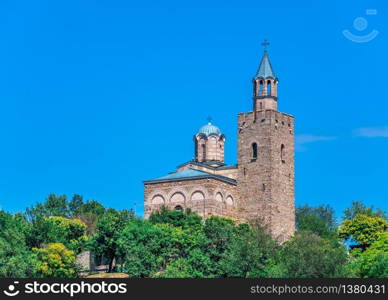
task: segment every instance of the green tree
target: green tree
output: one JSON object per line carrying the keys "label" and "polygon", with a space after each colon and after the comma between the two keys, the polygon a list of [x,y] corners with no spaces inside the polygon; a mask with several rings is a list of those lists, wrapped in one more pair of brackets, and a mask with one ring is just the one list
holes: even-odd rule
{"label": "green tree", "polygon": [[84,222],[87,226],[87,233],[90,234],[94,234],[96,230],[96,226],[99,218],[104,214],[106,210],[104,206],[100,203],[99,202],[94,200],[89,200],[91,201],[88,201],[78,208],[75,214],[75,217],[78,218]]}
{"label": "green tree", "polygon": [[366,215],[370,217],[379,217],[385,219],[387,222],[388,220],[387,216],[384,210],[370,206],[368,207],[360,201],[352,201],[351,206],[348,208],[344,210],[344,214],[343,218],[344,220],[349,219],[354,219],[358,214]]}
{"label": "green tree", "polygon": [[73,251],[77,254],[81,252],[84,248],[86,244],[87,240],[86,231],[86,226],[81,220],[77,219],[70,219],[62,217],[57,217],[53,216],[46,219],[46,223],[48,228],[47,232],[46,243],[60,243],[64,244],[67,248]]}
{"label": "green tree", "polygon": [[43,248],[33,248],[33,252],[36,254],[38,261],[38,269],[37,273],[38,277],[51,278],[73,278],[77,277],[78,269],[76,262],[75,256],[73,251],[67,249],[63,244],[59,243],[50,243],[47,247]]}
{"label": "green tree", "polygon": [[236,226],[234,221],[230,219],[223,218],[215,216],[206,219],[203,229],[205,235],[207,240],[205,242],[203,251],[210,257],[211,263],[209,272],[213,274],[217,277],[224,276],[224,271],[223,267],[220,263],[229,247],[232,239],[236,237]]}
{"label": "green tree", "polygon": [[268,235],[260,224],[257,223],[252,225],[242,224],[238,228],[230,242],[221,262],[221,265],[224,271],[224,276],[230,277],[253,278],[266,277],[267,273],[266,267],[272,258],[273,258],[278,247],[277,243]]}
{"label": "green tree", "polygon": [[49,217],[38,217],[32,225],[32,228],[27,238],[29,247],[33,247],[40,248],[49,243],[63,243],[68,248],[78,254],[86,247],[87,241],[88,239],[86,235],[86,226],[80,219],[69,219],[64,217],[53,216]]}
{"label": "green tree", "polygon": [[26,209],[26,215],[31,222],[34,222],[40,218],[44,217],[57,216],[68,217],[69,215],[68,205],[66,195],[57,196],[53,194],[50,194],[44,203],[39,203],[36,205]]}
{"label": "green tree", "polygon": [[377,216],[372,216],[361,214],[357,214],[354,218],[345,220],[339,230],[339,236],[342,238],[354,241],[361,245],[369,245],[376,241],[380,234],[388,230],[388,222],[382,218]]}
{"label": "green tree", "polygon": [[26,241],[26,235],[30,230],[30,226],[22,214],[17,214],[13,215],[3,212],[5,211],[0,211],[0,277],[6,277],[10,278],[21,277],[33,277],[36,269],[36,262],[35,258],[29,250]]}
{"label": "green tree", "polygon": [[353,265],[356,271],[357,277],[366,278],[388,278],[388,232],[383,232],[385,233],[381,233],[374,243],[363,252],[352,254],[356,258]]}
{"label": "green tree", "polygon": [[68,205],[69,217],[73,218],[74,217],[76,216],[79,211],[84,205],[83,198],[81,195],[75,194],[69,202]]}
{"label": "green tree", "polygon": [[43,203],[37,203],[36,205],[26,209],[26,215],[27,219],[31,222],[35,222],[40,218],[46,218],[52,216],[58,216],[70,218],[76,218],[80,215],[90,214],[94,214],[98,216],[102,215],[105,211],[105,207],[98,202],[93,200],[85,202],[84,203],[82,195],[74,194],[71,200],[68,202],[66,195],[60,195],[50,194],[47,198]]}
{"label": "green tree", "polygon": [[198,227],[190,228],[184,228],[167,223],[152,224],[151,222],[134,219],[128,223],[119,240],[120,250],[121,254],[124,258],[126,272],[132,277],[210,277],[209,271],[210,259],[204,253],[201,247],[205,244],[206,238],[203,233]]}
{"label": "green tree", "polygon": [[158,272],[163,261],[163,258],[160,253],[166,249],[161,249],[161,243],[162,229],[150,223],[150,222],[137,219],[132,219],[126,226],[120,236],[118,243],[118,254],[124,258],[125,266],[125,272],[131,277],[151,277],[152,274]]}
{"label": "green tree", "polygon": [[319,278],[340,277],[344,276],[348,261],[347,256],[346,249],[342,246],[332,241],[322,238],[317,235],[310,232],[297,232],[294,237],[285,243],[282,248],[277,254],[275,260],[270,263],[268,267],[268,273],[270,277],[303,278]]}
{"label": "green tree", "polygon": [[301,231],[309,231],[318,235],[324,238],[335,239],[337,236],[337,225],[334,213],[334,209],[327,205],[325,206],[323,205],[315,207],[306,205],[297,207],[296,212],[296,228]]}
{"label": "green tree", "polygon": [[193,267],[188,259],[183,258],[179,258],[179,259],[173,261],[169,264],[167,266],[164,272],[162,272],[154,274],[155,279],[156,278],[192,278],[197,276],[193,275],[196,273]]}
{"label": "green tree", "polygon": [[104,257],[109,260],[109,272],[111,272],[115,258],[119,258],[118,240],[123,230],[127,224],[134,216],[133,211],[123,210],[117,211],[113,209],[108,209],[106,213],[99,218],[97,225],[96,234],[93,236],[91,244],[92,249],[97,256]]}
{"label": "green tree", "polygon": [[86,202],[78,209],[78,213],[82,214],[87,213],[92,213],[98,216],[102,216],[105,212],[106,210],[104,206],[99,202],[95,200],[90,200]]}
{"label": "green tree", "polygon": [[199,226],[201,226],[202,222],[202,218],[195,213],[192,212],[188,209],[184,211],[176,210],[171,210],[164,206],[160,210],[153,212],[148,220],[153,224],[170,224],[174,226],[185,228]]}

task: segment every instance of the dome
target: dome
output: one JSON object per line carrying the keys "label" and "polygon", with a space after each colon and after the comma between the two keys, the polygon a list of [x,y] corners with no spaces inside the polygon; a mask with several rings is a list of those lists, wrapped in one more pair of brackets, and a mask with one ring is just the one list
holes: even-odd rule
{"label": "dome", "polygon": [[222,135],[221,131],[218,127],[214,125],[209,122],[208,124],[201,127],[196,135],[203,134],[207,136],[214,135],[220,136]]}

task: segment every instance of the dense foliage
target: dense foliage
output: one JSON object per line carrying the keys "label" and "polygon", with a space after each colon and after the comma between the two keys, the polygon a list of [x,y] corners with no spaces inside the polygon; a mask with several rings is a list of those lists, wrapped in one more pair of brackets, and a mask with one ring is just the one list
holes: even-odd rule
{"label": "dense foliage", "polygon": [[122,231],[125,226],[133,217],[133,213],[127,210],[117,211],[113,209],[109,209],[101,216],[97,222],[97,232],[92,237],[92,248],[94,251],[95,255],[100,256],[106,257],[109,261],[109,272],[112,270],[113,264],[115,258],[119,258],[118,253],[118,241],[121,235]]}
{"label": "dense foliage", "polygon": [[348,219],[344,220],[343,224],[340,228],[339,234],[341,238],[350,239],[360,244],[369,245],[375,242],[379,237],[381,233],[388,230],[388,222],[381,217],[375,216],[374,217],[362,214],[358,214],[352,219]]}
{"label": "dense foliage", "polygon": [[12,215],[0,210],[0,277],[33,277],[36,262],[27,244],[27,237],[31,229],[31,226],[21,214]]}
{"label": "dense foliage", "polygon": [[66,196],[49,195],[45,201],[27,209],[25,213],[10,214],[0,210],[0,277],[79,277],[80,266],[76,264],[76,256],[85,251],[92,251],[97,260],[108,265],[109,272],[113,272],[117,266],[132,277],[177,278],[212,278],[229,277],[252,278],[275,277],[287,278],[360,277],[388,277],[388,223],[385,211],[371,207],[366,207],[362,202],[354,202],[344,212],[342,221],[337,223],[334,210],[328,206],[301,206],[296,209],[296,225],[297,231],[294,236],[282,244],[271,238],[259,221],[239,224],[230,219],[213,216],[205,220],[196,214],[189,211],[173,211],[163,208],[150,216],[149,220],[144,220],[134,215],[132,211],[106,208],[100,203],[93,200],[85,202],[81,196],[75,194],[69,201]]}
{"label": "dense foliage", "polygon": [[323,206],[311,207],[307,205],[296,207],[296,226],[299,231],[309,231],[323,238],[334,239],[337,237],[337,229],[338,225],[335,218],[335,213],[333,209],[329,206]]}
{"label": "dense foliage", "polygon": [[315,278],[344,277],[348,260],[346,250],[342,245],[335,241],[325,239],[311,232],[308,231],[304,232],[297,232],[293,238],[289,240],[279,252],[275,260],[275,264],[272,270],[272,277]]}
{"label": "dense foliage", "polygon": [[379,236],[375,242],[364,251],[358,248],[354,249],[351,254],[354,261],[353,267],[356,277],[365,278],[388,278],[388,232],[384,232],[379,234]]}
{"label": "dense foliage", "polygon": [[34,248],[32,249],[38,260],[36,273],[37,277],[41,277],[46,278],[46,277],[63,278],[74,278],[77,274],[77,268],[75,256],[73,251],[69,250],[61,243],[52,243],[43,248]]}

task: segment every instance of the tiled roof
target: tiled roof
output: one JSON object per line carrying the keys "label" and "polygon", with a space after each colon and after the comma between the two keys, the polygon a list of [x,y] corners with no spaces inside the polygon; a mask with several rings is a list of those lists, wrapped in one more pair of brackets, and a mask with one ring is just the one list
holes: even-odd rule
{"label": "tiled roof", "polygon": [[237,168],[237,165],[226,165],[225,163],[218,161],[210,161],[200,162],[193,160],[186,162],[176,167],[179,168],[180,168],[188,164],[191,164],[199,166],[208,168],[214,170],[229,169],[233,169]]}
{"label": "tiled roof", "polygon": [[216,175],[201,171],[189,168],[182,171],[178,171],[167,175],[150,180],[144,181],[145,184],[150,183],[157,183],[175,181],[191,180],[200,179],[210,178],[214,179],[233,184],[236,184],[236,180],[223,176]]}
{"label": "tiled roof", "polygon": [[262,79],[269,78],[276,78],[276,76],[271,65],[268,55],[267,51],[265,49],[263,57],[260,64],[259,68],[256,74],[255,78],[264,78]]}
{"label": "tiled roof", "polygon": [[218,127],[214,125],[210,122],[209,123],[201,127],[198,132],[197,135],[203,134],[207,136],[207,137],[211,135],[215,135],[220,136],[222,135],[221,131]]}

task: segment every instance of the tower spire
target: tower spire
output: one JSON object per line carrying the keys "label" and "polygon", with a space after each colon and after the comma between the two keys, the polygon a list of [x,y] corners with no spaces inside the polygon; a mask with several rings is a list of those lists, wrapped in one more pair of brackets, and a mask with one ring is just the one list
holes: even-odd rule
{"label": "tower spire", "polygon": [[267,110],[277,110],[277,88],[278,80],[276,76],[268,55],[267,47],[270,43],[266,40],[261,44],[264,48],[264,52],[258,69],[253,79],[253,103],[254,111]]}
{"label": "tower spire", "polygon": [[275,79],[276,77],[275,73],[273,69],[268,55],[267,46],[269,46],[270,43],[265,39],[264,42],[263,41],[261,45],[264,47],[264,53],[257,72],[255,78],[263,78],[261,79],[271,78]]}

